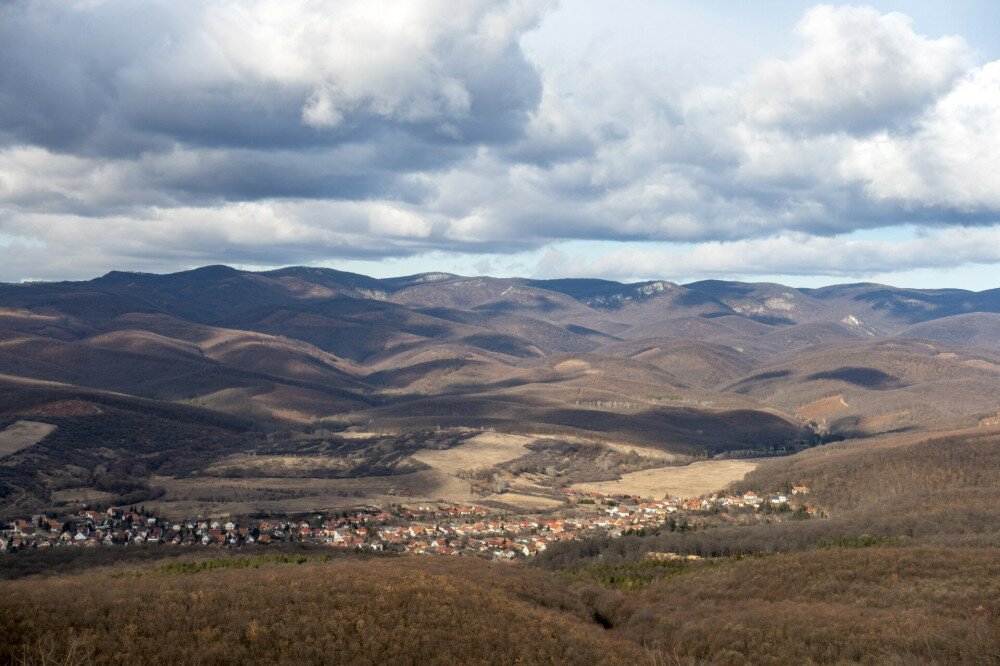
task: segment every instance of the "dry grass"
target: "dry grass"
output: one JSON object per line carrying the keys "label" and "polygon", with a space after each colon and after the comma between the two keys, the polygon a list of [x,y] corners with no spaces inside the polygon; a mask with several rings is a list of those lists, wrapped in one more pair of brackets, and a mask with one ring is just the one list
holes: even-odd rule
{"label": "dry grass", "polygon": [[276,385],[264,390],[257,387],[228,388],[201,396],[196,400],[199,405],[212,409],[266,421],[277,421],[300,426],[310,424],[346,409],[350,409],[359,406],[357,402],[335,397],[316,391],[294,386]]}
{"label": "dry grass", "polygon": [[0,457],[6,456],[36,444],[54,431],[56,426],[46,423],[22,420],[11,425],[0,433]]}
{"label": "dry grass", "polygon": [[[685,460],[689,458],[682,454],[671,453],[657,448],[652,447],[600,439],[568,436],[560,436],[559,439],[566,442],[588,444],[597,444],[620,453],[627,454],[634,451],[637,455],[647,458],[660,459],[671,463]],[[549,437],[542,434],[535,434],[531,436],[537,439],[543,439]]]}
{"label": "dry grass", "polygon": [[555,365],[554,370],[563,373],[588,372],[594,372],[591,365],[586,361],[579,359],[568,359],[570,360],[563,361]]}
{"label": "dry grass", "polygon": [[842,394],[838,395],[822,398],[799,408],[796,413],[802,418],[807,419],[825,419],[846,409],[848,405]]}
{"label": "dry grass", "polygon": [[465,472],[494,466],[517,458],[528,452],[527,446],[534,440],[530,437],[498,433],[484,433],[471,438],[458,446],[443,450],[421,450],[410,457],[430,466],[431,470],[425,473],[435,486],[430,492],[431,498],[459,502],[496,502],[528,510],[536,510],[552,508],[561,504],[559,500],[515,492],[499,494],[483,495],[473,492],[469,480],[460,476]]}
{"label": "dry grass", "polygon": [[223,458],[204,468],[204,474],[212,476],[231,476],[233,470],[248,471],[255,475],[281,477],[309,477],[311,472],[340,472],[351,469],[350,461],[340,458],[325,456],[277,455],[237,454]]}
{"label": "dry grass", "polygon": [[385,435],[385,433],[360,431],[344,431],[337,433],[337,436],[349,440],[357,439],[361,440],[378,438]]}
{"label": "dry grass", "polygon": [[963,365],[990,372],[1000,373],[1000,364],[994,363],[989,361],[978,359],[971,360],[967,360],[962,362]]}
{"label": "dry grass", "polygon": [[482,497],[473,492],[469,481],[441,470],[431,470],[420,472],[422,478],[430,487],[425,493],[429,498],[457,502],[470,502],[476,500],[482,501]]}
{"label": "dry grass", "polygon": [[94,504],[111,503],[115,495],[112,493],[85,487],[60,490],[52,493],[51,497],[54,502],[78,503]]}
{"label": "dry grass", "polygon": [[428,450],[420,451],[412,455],[413,459],[426,464],[436,470],[451,474],[482,467],[490,467],[519,457],[527,452],[526,446],[533,440],[529,437],[498,433],[484,433],[471,438],[459,446],[443,450]]}
{"label": "dry grass", "polygon": [[495,502],[513,506],[522,509],[531,511],[536,510],[544,510],[556,508],[561,506],[565,503],[561,500],[552,498],[516,492],[508,492],[500,494],[494,494],[479,498],[479,501]]}
{"label": "dry grass", "polygon": [[396,489],[397,493],[407,489],[413,490],[414,498],[436,498],[436,480],[425,471],[401,475],[339,479],[264,477],[258,478],[196,477],[188,478],[154,477],[151,482],[166,489],[165,495],[158,500],[145,503],[148,509],[171,518],[182,518],[199,515],[221,516],[260,513],[284,515],[312,512],[340,511],[364,503],[388,503],[401,501],[400,495],[388,495],[389,489]]}
{"label": "dry grass", "polygon": [[649,469],[625,474],[619,480],[577,484],[573,487],[582,491],[609,494],[618,493],[658,498],[667,497],[696,497],[720,490],[732,483],[740,480],[757,467],[757,463],[733,460],[720,460],[718,461],[700,461],[681,467],[666,467]]}
{"label": "dry grass", "polygon": [[[441,450],[421,450],[411,456],[412,460],[429,465],[432,469],[387,476],[363,476],[352,478],[316,478],[308,473],[339,472],[344,460],[313,456],[281,455],[234,455],[222,459],[206,470],[214,476],[175,477],[152,477],[151,483],[165,488],[165,496],[146,506],[169,517],[184,517],[194,515],[245,515],[254,513],[283,514],[340,510],[362,503],[386,504],[403,500],[440,500],[456,502],[495,502],[529,510],[548,509],[562,503],[558,500],[517,492],[483,496],[472,491],[468,480],[459,476],[461,472],[505,462],[523,455],[532,438],[498,433],[482,433],[455,447]],[[259,476],[236,476],[226,472],[237,468]]]}

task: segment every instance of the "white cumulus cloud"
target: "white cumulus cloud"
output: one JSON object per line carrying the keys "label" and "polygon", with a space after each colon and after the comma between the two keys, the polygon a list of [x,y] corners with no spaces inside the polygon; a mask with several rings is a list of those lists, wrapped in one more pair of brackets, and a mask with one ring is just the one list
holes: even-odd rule
{"label": "white cumulus cloud", "polygon": [[950,36],[933,39],[915,33],[910,18],[898,12],[882,14],[870,7],[820,5],[808,11],[795,30],[804,43],[804,49],[792,58],[771,60],[761,65],[751,78],[746,96],[746,112],[751,122],[821,131],[879,128],[919,109],[947,90],[970,64],[969,48],[961,37]]}

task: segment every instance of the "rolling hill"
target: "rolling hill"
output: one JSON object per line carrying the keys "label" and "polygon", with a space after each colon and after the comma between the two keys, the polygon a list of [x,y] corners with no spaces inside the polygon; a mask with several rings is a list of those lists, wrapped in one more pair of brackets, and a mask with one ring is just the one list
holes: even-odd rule
{"label": "rolling hill", "polygon": [[[111,395],[124,402],[89,422],[99,432],[119,432],[120,426],[92,424],[180,404],[224,420],[232,416],[259,432],[367,430],[391,434],[440,429],[488,429],[515,434],[570,437],[651,447],[686,456],[749,454],[799,448],[830,439],[882,433],[974,427],[997,417],[1000,388],[1000,291],[914,290],[863,284],[800,290],[782,285],[708,281],[681,285],[660,281],[631,284],[589,279],[540,280],[459,276],[442,272],[384,279],[322,268],[294,267],[262,272],[212,266],[167,275],[115,272],[84,282],[0,284],[0,368],[9,389],[0,394],[0,419],[17,419],[26,386],[77,396],[50,402],[72,404]],[[0,463],[0,468],[26,470],[24,457],[49,455],[48,440]],[[39,499],[70,482],[51,479],[31,486]],[[160,467],[145,459],[137,468],[151,475]],[[110,448],[123,458],[134,443]],[[202,462],[222,451],[209,446]],[[178,429],[202,427],[201,417]]]}

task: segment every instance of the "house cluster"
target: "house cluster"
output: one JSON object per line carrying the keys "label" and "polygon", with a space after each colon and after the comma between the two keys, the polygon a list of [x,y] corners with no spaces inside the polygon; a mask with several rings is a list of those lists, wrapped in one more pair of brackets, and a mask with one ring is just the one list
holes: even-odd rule
{"label": "house cluster", "polygon": [[611,516],[646,517],[650,516],[662,518],[680,511],[709,511],[719,509],[749,509],[758,511],[792,506],[793,496],[797,496],[795,503],[801,505],[803,496],[809,493],[809,487],[797,485],[792,487],[790,494],[782,493],[767,494],[749,491],[740,495],[726,494],[717,494],[696,498],[685,498],[675,497],[651,500],[637,496],[624,494],[606,495],[596,492],[584,492],[565,487],[561,492],[570,500],[579,504],[587,502],[603,506],[604,512]]}
{"label": "house cluster", "polygon": [[[690,512],[735,509],[761,511],[771,507],[788,506],[790,498],[784,494],[765,495],[749,492],[742,495],[717,495],[694,499],[672,498],[656,500],[626,495],[605,496],[600,494],[565,491],[568,500],[580,511],[561,517],[513,516],[495,513],[482,506],[439,503],[415,506],[365,507],[331,516],[318,515],[299,520],[277,519],[244,520],[199,518],[172,522],[134,508],[112,507],[104,511],[83,508],[70,515],[55,518],[44,515],[14,521],[0,529],[0,554],[25,548],[84,547],[136,544],[231,547],[299,542],[317,543],[336,548],[422,554],[467,555],[506,560],[533,557],[553,543],[599,534],[615,537],[638,530],[679,524],[676,516]],[[791,493],[798,495],[808,494],[808,488],[795,486]]]}
{"label": "house cluster", "polygon": [[169,536],[165,524],[157,517],[143,514],[134,509],[114,507],[103,511],[83,509],[74,514],[56,518],[45,515],[36,515],[28,519],[17,519],[0,531],[0,553],[29,547],[121,545],[132,543],[157,543],[166,541]]}

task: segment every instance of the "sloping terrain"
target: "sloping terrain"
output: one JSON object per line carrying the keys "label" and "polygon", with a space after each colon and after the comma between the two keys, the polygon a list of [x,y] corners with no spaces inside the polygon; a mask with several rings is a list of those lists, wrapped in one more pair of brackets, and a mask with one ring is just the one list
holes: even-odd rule
{"label": "sloping terrain", "polygon": [[260,273],[209,267],[172,275],[114,273],[83,283],[0,285],[0,433],[7,435],[0,460],[0,519],[22,517],[79,501],[143,505],[162,516],[336,513],[366,503],[460,501],[504,511],[571,510],[564,489],[699,494],[733,481],[732,493],[787,493],[794,485],[810,489],[796,510],[734,513],[693,510],[661,527],[550,545],[533,568],[461,558],[328,558],[309,551],[286,555],[188,553],[172,564],[5,582],[0,590],[0,660],[7,662],[168,661],[340,661],[547,663],[995,663],[1000,653],[997,505],[1000,501],[1000,292],[900,289],[868,284],[808,289],[714,281],[689,284],[478,278],[436,273],[383,280],[325,269],[290,268]]}
{"label": "sloping terrain", "polygon": [[995,414],[998,408],[998,380],[1000,376],[1000,355],[988,349],[951,348],[945,345],[894,337],[889,339],[862,340],[821,345],[796,353],[782,363],[756,369],[752,374],[728,386],[727,390],[747,395],[789,413],[821,423],[825,430],[852,436],[902,430],[929,430],[971,426]]}
{"label": "sloping terrain", "polygon": [[[359,429],[389,433],[465,429],[625,443],[685,455],[744,455],[793,450],[831,439],[889,432],[930,431],[992,423],[1000,411],[999,291],[911,290],[864,284],[808,290],[778,285],[707,281],[681,285],[660,281],[632,284],[600,280],[537,280],[466,277],[439,272],[384,280],[328,269],[293,267],[261,273],[211,266],[168,275],[113,272],[88,282],[0,284],[0,372],[8,377],[0,401],[4,425],[27,419],[20,406],[29,392],[52,392],[51,403],[114,405],[95,414],[81,408],[72,417],[110,434],[147,410],[199,424],[206,418],[269,432]],[[43,456],[47,445],[83,432],[56,410],[46,423],[59,427],[52,437],[3,461],[22,470],[8,484],[7,503],[16,491],[40,499],[67,486],[45,475],[26,482],[20,456]],[[211,445],[194,459],[208,466],[245,444]],[[144,483],[163,469],[129,462]],[[127,438],[112,457],[125,459],[136,442]],[[73,483],[93,483],[72,471]]]}
{"label": "sloping terrain", "polygon": [[989,312],[978,312],[940,318],[913,325],[900,332],[898,336],[931,341],[954,347],[986,348],[995,350],[1000,349],[1000,314]]}
{"label": "sloping terrain", "polygon": [[663,530],[613,539],[599,538],[556,545],[539,557],[541,566],[581,580],[596,580],[626,593],[604,598],[599,608],[608,625],[648,648],[664,650],[675,663],[994,663],[1000,654],[1000,577],[997,505],[1000,497],[1000,433],[995,427],[931,434],[912,432],[845,441],[759,462],[758,467],[730,489],[733,494],[786,492],[793,486],[806,489],[803,500],[816,512],[798,519],[724,523],[694,530]]}
{"label": "sloping terrain", "polygon": [[45,557],[71,571],[44,578],[26,577],[40,565],[17,555],[8,580],[0,581],[0,659],[12,662],[100,662],[137,658],[149,664],[188,660],[323,663],[330,660],[399,663],[649,663],[653,664],[920,663],[992,664],[1000,654],[1000,555],[995,508],[1000,494],[996,429],[931,436],[912,433],[838,443],[761,463],[736,489],[774,490],[792,483],[810,486],[809,502],[827,517],[653,532],[556,544],[539,557],[538,566],[501,564],[473,558],[329,556],[329,550],[149,551],[130,546],[125,561],[88,572],[78,569],[102,564],[99,551],[75,564]]}
{"label": "sloping terrain", "polygon": [[[436,558],[399,558],[365,561],[342,558],[327,562],[318,554],[173,563],[110,578],[106,572],[57,577],[44,582],[29,580],[0,583],[0,661],[7,663],[102,663],[139,660],[143,663],[447,663],[545,663],[636,664],[645,659],[642,647],[601,628],[589,616],[585,602],[564,590],[552,576],[466,559],[446,562]],[[143,594],[135,594],[136,583],[142,586]]]}

